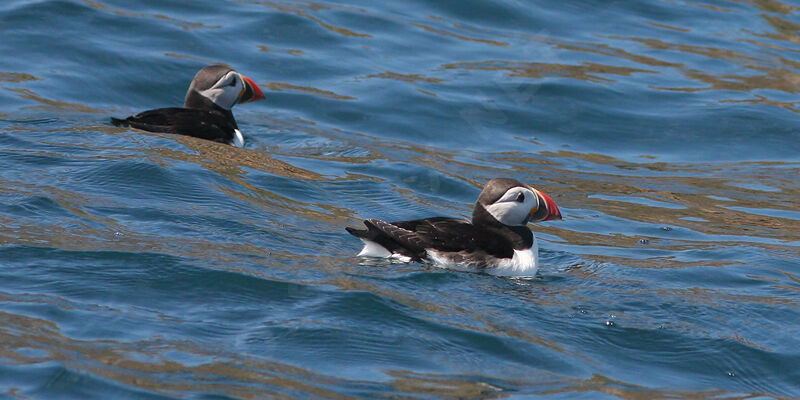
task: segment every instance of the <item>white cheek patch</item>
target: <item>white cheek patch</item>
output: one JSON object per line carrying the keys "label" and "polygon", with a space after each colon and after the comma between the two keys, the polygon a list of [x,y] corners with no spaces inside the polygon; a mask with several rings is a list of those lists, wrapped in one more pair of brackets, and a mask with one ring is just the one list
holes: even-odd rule
{"label": "white cheek patch", "polygon": [[[529,189],[521,187],[515,187],[511,189],[502,197],[494,203],[486,206],[486,210],[496,219],[503,224],[513,226],[525,225],[527,223],[528,215],[532,209],[538,205],[538,200],[534,193]],[[516,200],[521,193],[525,198],[523,202],[519,202]]]}
{"label": "white cheek patch", "polygon": [[213,87],[199,92],[202,96],[207,98],[220,107],[224,109],[229,110],[235,105],[242,88],[242,81],[237,76],[234,87],[229,85],[231,72],[229,74],[220,79]]}
{"label": "white cheek patch", "polygon": [[220,107],[227,110],[231,109],[237,99],[239,91],[237,90],[234,91],[235,87],[225,87],[221,88],[213,88],[198,92],[202,95],[207,98]]}

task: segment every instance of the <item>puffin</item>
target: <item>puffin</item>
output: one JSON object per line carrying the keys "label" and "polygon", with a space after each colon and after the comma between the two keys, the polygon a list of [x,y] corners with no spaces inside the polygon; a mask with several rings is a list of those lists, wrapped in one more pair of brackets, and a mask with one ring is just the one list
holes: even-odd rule
{"label": "puffin", "polygon": [[234,105],[264,99],[265,97],[261,89],[249,78],[239,73],[228,65],[220,63],[204,67],[194,77],[187,92],[183,108],[176,107],[153,109],[122,119],[111,117],[112,124],[121,127],[130,127],[152,132],[161,132],[186,135],[232,145],[238,147],[244,147],[244,138],[238,127],[231,110]]}
{"label": "puffin", "polygon": [[367,229],[345,228],[350,234],[364,241],[364,247],[357,256],[392,258],[405,262],[416,261],[429,263],[440,266],[501,276],[535,276],[538,268],[539,249],[534,234],[527,226],[528,222],[539,222],[561,219],[561,213],[552,198],[538,190],[515,179],[509,178],[495,178],[485,184],[472,211],[472,220],[443,217],[437,217],[395,222],[388,222],[377,219],[364,220]]}

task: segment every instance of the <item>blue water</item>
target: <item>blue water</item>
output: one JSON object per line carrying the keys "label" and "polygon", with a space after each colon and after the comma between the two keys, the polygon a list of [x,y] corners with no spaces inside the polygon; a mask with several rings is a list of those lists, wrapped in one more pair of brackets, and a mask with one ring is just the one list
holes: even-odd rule
{"label": "blue water", "polygon": [[[800,398],[800,99],[800,2],[747,0],[651,1],[297,1],[5,1],[0,4],[0,301],[0,399],[507,398]],[[536,279],[513,279],[355,258],[361,243],[343,230],[365,218],[399,219],[468,215],[484,181],[501,175],[526,181],[554,197],[566,219],[536,225],[542,265]],[[266,101],[237,106],[234,112],[247,141],[243,150],[191,138],[111,127],[109,120],[151,108],[181,105],[190,79],[200,67],[227,61],[265,89]]]}

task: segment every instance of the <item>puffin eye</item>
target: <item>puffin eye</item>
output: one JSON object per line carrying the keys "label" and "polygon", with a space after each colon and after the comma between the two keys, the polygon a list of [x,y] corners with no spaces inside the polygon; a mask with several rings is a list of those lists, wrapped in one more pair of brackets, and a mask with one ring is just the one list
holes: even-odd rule
{"label": "puffin eye", "polygon": [[525,197],[523,193],[520,193],[516,199],[516,201],[521,203],[525,201]]}
{"label": "puffin eye", "polygon": [[235,86],[236,84],[236,79],[235,77],[231,79],[231,81],[228,86]]}

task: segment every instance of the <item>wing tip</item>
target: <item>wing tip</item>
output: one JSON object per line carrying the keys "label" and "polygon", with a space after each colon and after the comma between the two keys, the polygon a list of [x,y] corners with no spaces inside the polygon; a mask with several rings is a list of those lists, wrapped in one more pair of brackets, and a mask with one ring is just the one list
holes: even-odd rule
{"label": "wing tip", "polygon": [[363,221],[367,228],[371,230],[372,229],[381,230],[380,226],[388,224],[390,224],[382,220],[373,218],[368,219]]}
{"label": "wing tip", "polygon": [[386,250],[387,254],[399,257],[403,257],[404,262],[417,261],[421,261],[424,255],[424,249],[422,254],[414,248],[415,246],[402,238],[403,233],[412,233],[412,231],[402,228],[392,223],[377,219],[366,219],[363,222],[367,229],[360,229],[349,227],[345,228],[349,233],[365,242],[365,249],[361,252],[365,254],[374,252],[369,251],[363,252],[369,248],[374,249],[374,246],[370,246],[370,242]]}

